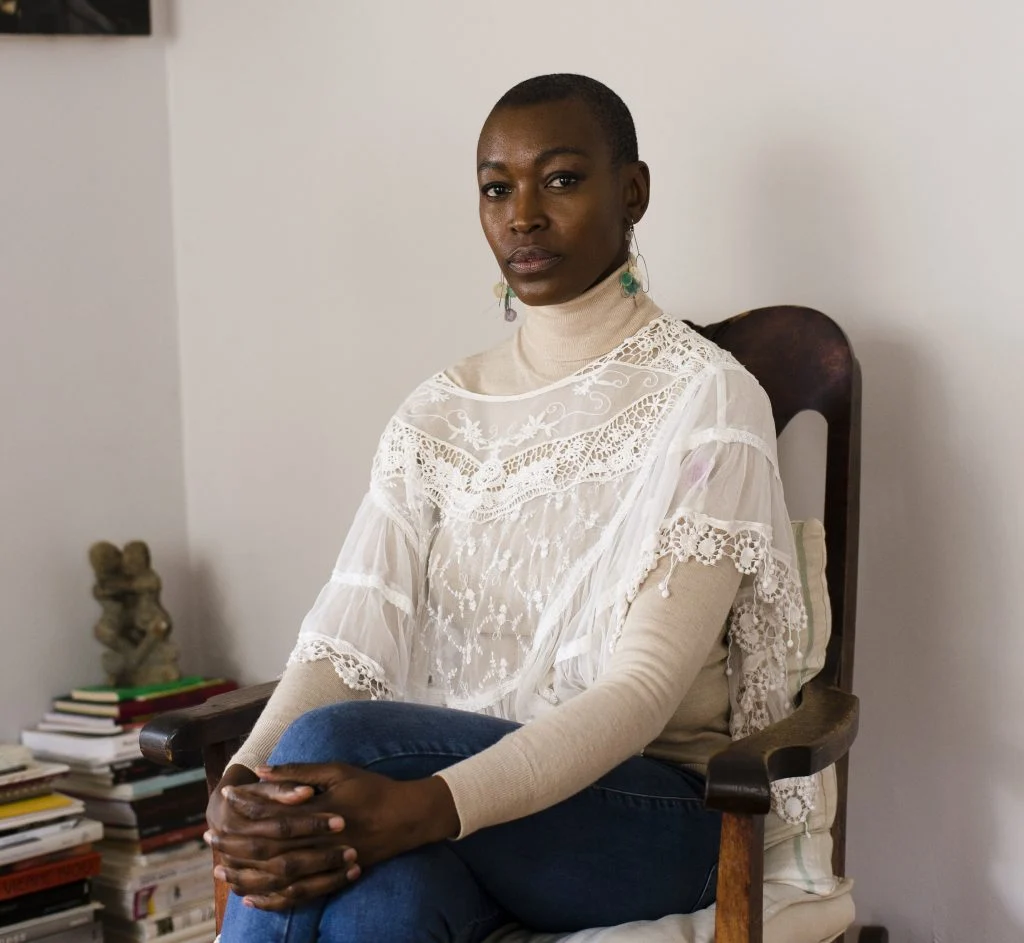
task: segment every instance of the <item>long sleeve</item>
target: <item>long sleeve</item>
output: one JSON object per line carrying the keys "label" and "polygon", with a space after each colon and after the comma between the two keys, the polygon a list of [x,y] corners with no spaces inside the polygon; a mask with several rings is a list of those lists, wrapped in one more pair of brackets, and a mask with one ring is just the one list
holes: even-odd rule
{"label": "long sleeve", "polygon": [[369,699],[369,690],[356,691],[343,682],[328,659],[305,662],[295,661],[288,665],[274,692],[252,731],[241,748],[231,759],[228,765],[240,765],[253,770],[265,762],[288,726],[301,715],[311,710],[344,700]]}
{"label": "long sleeve", "polygon": [[[664,558],[642,587],[629,609],[619,644],[605,674],[592,687],[502,739],[492,747],[439,773],[451,790],[461,823],[460,839],[480,829],[533,814],[570,797],[643,748],[659,735],[697,677],[714,645],[721,640],[727,616],[740,582],[740,574],[728,559],[711,567],[692,560],[673,566]],[[665,599],[660,583],[668,579],[669,596]]]}

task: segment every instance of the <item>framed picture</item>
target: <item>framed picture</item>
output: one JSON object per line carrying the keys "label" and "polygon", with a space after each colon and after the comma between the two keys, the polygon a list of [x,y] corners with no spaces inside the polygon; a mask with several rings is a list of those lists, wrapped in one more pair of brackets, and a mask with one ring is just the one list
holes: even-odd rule
{"label": "framed picture", "polygon": [[150,0],[0,0],[0,34],[64,34],[87,35],[149,35],[151,31]]}

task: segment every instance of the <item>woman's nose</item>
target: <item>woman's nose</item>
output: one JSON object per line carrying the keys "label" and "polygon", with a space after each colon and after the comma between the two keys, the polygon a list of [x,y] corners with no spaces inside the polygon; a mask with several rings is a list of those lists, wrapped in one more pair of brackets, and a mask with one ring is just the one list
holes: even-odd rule
{"label": "woman's nose", "polygon": [[547,222],[540,202],[535,193],[529,188],[522,188],[516,194],[511,228],[518,234],[526,234],[544,228]]}

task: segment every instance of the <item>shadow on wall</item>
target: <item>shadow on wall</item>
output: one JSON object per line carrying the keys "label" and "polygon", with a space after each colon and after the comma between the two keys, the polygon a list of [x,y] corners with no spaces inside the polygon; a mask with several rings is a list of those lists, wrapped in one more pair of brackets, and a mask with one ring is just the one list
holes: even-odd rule
{"label": "shadow on wall", "polygon": [[[950,380],[922,355],[919,339],[875,336],[861,340],[858,351],[865,373],[864,507],[862,512],[861,581],[855,689],[862,699],[862,732],[851,761],[852,873],[860,882],[862,914],[888,922],[895,943],[903,941],[1006,941],[1024,938],[1024,905],[1021,901],[1024,787],[1019,778],[1022,757],[1010,755],[994,738],[998,652],[986,640],[986,626],[976,619],[1006,592],[990,559],[983,503],[985,488],[973,458],[957,454],[950,444],[950,416],[942,399]],[[930,912],[909,914],[900,901],[930,902]],[[885,862],[868,873],[856,873],[860,861]]]}
{"label": "shadow on wall", "polygon": [[[899,194],[867,189],[865,181],[890,179],[884,168],[856,165],[822,133],[810,140],[772,140],[735,170],[742,192],[738,266],[763,293],[753,303],[803,303],[821,307],[850,333],[864,373],[861,557],[855,688],[862,701],[861,734],[851,756],[849,863],[862,923],[886,922],[894,943],[1003,943],[1024,938],[1024,755],[999,736],[1014,729],[1013,715],[1024,709],[1024,684],[997,645],[1014,624],[1008,601],[1020,585],[993,546],[992,495],[985,473],[999,457],[962,445],[981,436],[966,428],[954,396],[961,378],[926,335],[890,326],[928,323],[911,311],[879,311],[878,276],[911,298],[925,293],[913,280],[921,250],[909,250],[901,239],[916,226]],[[782,439],[782,466],[804,484],[794,497],[794,517],[820,512],[805,462],[822,431],[799,416],[796,447]],[[909,195],[916,183],[892,180]],[[899,253],[906,253],[906,274],[899,268]],[[968,313],[959,322],[970,331]]]}
{"label": "shadow on wall", "polygon": [[207,560],[194,560],[190,576],[190,606],[194,622],[195,649],[200,663],[197,668],[198,672],[211,676],[237,677],[237,666],[241,661],[226,640],[228,636],[224,596],[218,587],[216,567]]}

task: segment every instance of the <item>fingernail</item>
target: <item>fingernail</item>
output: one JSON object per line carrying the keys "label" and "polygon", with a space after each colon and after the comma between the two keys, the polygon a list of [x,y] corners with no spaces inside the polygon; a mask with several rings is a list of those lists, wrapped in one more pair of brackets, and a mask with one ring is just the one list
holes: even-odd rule
{"label": "fingernail", "polygon": [[223,881],[226,877],[226,873],[225,869],[221,866],[217,866],[214,870],[214,877],[218,880]]}
{"label": "fingernail", "polygon": [[356,850],[350,848],[344,852],[343,858],[346,862],[351,863],[357,861],[358,854]]}
{"label": "fingernail", "polygon": [[266,765],[262,765],[255,768],[256,775],[261,775],[268,774],[273,772],[273,767]]}
{"label": "fingernail", "polygon": [[354,881],[361,875],[361,870],[357,865],[346,872],[346,878],[350,881]]}
{"label": "fingernail", "polygon": [[243,905],[250,908],[256,907],[252,899],[248,897],[245,898],[243,898]]}
{"label": "fingernail", "polygon": [[207,844],[211,843],[213,836],[212,831],[208,830],[203,835],[203,839]]}
{"label": "fingernail", "polygon": [[221,793],[223,797],[227,798],[231,798],[233,794],[233,788],[229,786],[226,786],[221,789]]}
{"label": "fingernail", "polygon": [[332,816],[328,821],[329,830],[338,831],[344,829],[345,825],[345,821],[342,817],[336,816]]}

